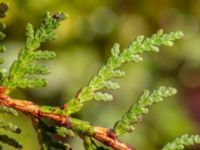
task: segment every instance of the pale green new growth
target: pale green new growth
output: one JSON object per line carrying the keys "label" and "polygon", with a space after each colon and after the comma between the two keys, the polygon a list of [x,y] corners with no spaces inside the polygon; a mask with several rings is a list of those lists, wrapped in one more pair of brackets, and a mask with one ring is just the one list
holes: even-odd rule
{"label": "pale green new growth", "polygon": [[67,104],[69,105],[68,109],[68,113],[74,113],[80,110],[83,104],[83,102],[89,101],[94,99],[98,101],[101,100],[105,101],[109,101],[113,99],[112,95],[105,93],[100,92],[100,90],[105,89],[116,89],[120,87],[118,83],[111,81],[111,79],[116,78],[121,78],[125,76],[125,72],[121,70],[120,69],[120,68],[124,63],[132,61],[133,62],[137,62],[142,60],[142,56],[137,55],[146,52],[157,52],[159,51],[159,47],[163,45],[166,46],[172,46],[174,41],[181,38],[183,35],[183,33],[179,31],[177,32],[172,32],[168,34],[163,32],[162,29],[155,34],[149,38],[144,38],[144,36],[141,36],[137,37],[135,41],[131,43],[128,47],[121,51],[120,48],[119,44],[116,43],[111,50],[111,56],[108,60],[106,64],[99,70],[97,75],[92,78],[87,86],[82,89],[78,94],[78,95],[75,99],[71,99]]}
{"label": "pale green new growth", "polygon": [[155,90],[150,94],[151,93],[147,90],[145,90],[141,96],[135,104],[132,104],[132,105],[128,111],[123,116],[121,120],[116,123],[113,130],[114,130],[117,135],[120,135],[128,132],[132,132],[134,129],[134,124],[139,122],[142,118],[142,115],[147,114],[149,110],[148,107],[156,103],[163,101],[164,98],[171,96],[176,94],[176,89],[169,87],[170,88],[162,87],[161,87],[156,90]]}
{"label": "pale green new growth", "polygon": [[200,144],[200,135],[191,135],[186,134],[182,135],[183,136],[177,138],[173,141],[167,144],[165,144],[167,145],[163,147],[162,150],[180,150],[184,149],[185,146],[190,146],[196,144]]}
{"label": "pale green new growth", "polygon": [[34,59],[51,59],[55,57],[55,52],[53,52],[46,50],[45,51],[37,50],[40,46],[43,43],[47,41],[52,40],[56,38],[56,36],[53,32],[53,30],[57,28],[59,25],[60,21],[62,21],[65,17],[66,16],[62,13],[57,13],[53,15],[51,15],[48,11],[43,17],[41,24],[35,31],[32,25],[33,24],[28,23],[26,27],[26,32],[27,38],[24,49],[22,48],[19,54],[18,58],[12,65],[10,69],[9,73],[6,73],[2,76],[5,76],[2,84],[10,89],[13,89],[17,87],[24,88],[44,87],[47,83],[48,82],[44,79],[37,78],[33,79],[30,79],[26,77],[25,76],[29,74],[43,74],[41,75],[49,74],[50,72],[48,67],[39,65],[33,64]]}

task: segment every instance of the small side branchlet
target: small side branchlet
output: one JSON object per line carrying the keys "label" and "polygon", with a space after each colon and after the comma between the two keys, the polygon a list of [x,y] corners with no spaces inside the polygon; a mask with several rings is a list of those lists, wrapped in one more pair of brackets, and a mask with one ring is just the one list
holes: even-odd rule
{"label": "small side branchlet", "polygon": [[48,41],[52,40],[56,38],[56,34],[52,31],[57,28],[62,20],[65,19],[65,14],[60,12],[52,15],[48,12],[43,16],[41,23],[41,24],[35,31],[33,25],[29,23],[28,23],[26,27],[26,34],[27,38],[24,49],[22,48],[18,56],[18,58],[12,65],[9,71],[9,72],[4,74],[4,79],[2,85],[6,86],[10,90],[14,89],[18,87],[23,88],[29,88],[42,87],[47,85],[47,80],[38,78],[33,79],[25,78],[26,75],[31,74],[38,74],[45,75],[50,73],[50,71],[48,67],[34,64],[33,61],[36,59],[46,59],[46,60],[54,58],[56,56],[55,52],[44,50],[44,51],[39,49],[40,45],[45,42]]}
{"label": "small side branchlet", "polygon": [[172,96],[175,94],[176,94],[176,89],[169,87],[170,88],[163,87],[161,87],[156,90],[155,90],[150,94],[151,93],[147,90],[145,90],[136,103],[132,105],[128,111],[123,116],[121,120],[116,123],[113,130],[114,130],[117,135],[120,135],[128,132],[132,132],[134,129],[134,124],[140,122],[142,118],[142,115],[147,114],[149,110],[148,111],[148,107],[156,103],[163,101],[163,99],[167,97]]}
{"label": "small side branchlet", "polygon": [[100,68],[96,76],[92,77],[92,78],[87,86],[81,89],[76,97],[72,99],[67,102],[68,108],[68,112],[65,112],[71,114],[80,111],[82,107],[84,102],[93,100],[94,99],[98,101],[102,100],[105,101],[111,101],[113,98],[111,94],[105,93],[100,92],[100,90],[105,89],[113,89],[111,90],[117,89],[120,87],[118,83],[112,81],[113,78],[121,78],[125,76],[125,72],[119,68],[124,64],[128,62],[135,62],[142,61],[142,57],[139,54],[146,52],[158,52],[160,46],[172,46],[174,41],[181,38],[183,35],[183,33],[179,31],[175,32],[172,32],[168,34],[163,32],[163,30],[159,30],[158,32],[149,38],[144,38],[144,36],[140,36],[136,38],[136,40],[131,43],[128,47],[123,50],[120,50],[120,47],[118,43],[114,44],[113,48],[111,50],[111,56],[108,60],[105,65]]}

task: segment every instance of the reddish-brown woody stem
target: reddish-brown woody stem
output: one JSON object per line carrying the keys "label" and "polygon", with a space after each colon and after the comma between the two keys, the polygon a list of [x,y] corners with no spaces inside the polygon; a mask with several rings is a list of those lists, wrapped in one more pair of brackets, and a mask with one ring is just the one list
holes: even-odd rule
{"label": "reddish-brown woody stem", "polygon": [[[0,105],[10,107],[20,111],[26,114],[33,115],[31,116],[38,117],[44,117],[55,121],[64,126],[68,128],[70,128],[71,124],[70,120],[70,116],[66,116],[58,114],[43,112],[38,105],[30,101],[16,99],[12,99],[12,98],[6,95],[5,94],[5,90],[4,92],[3,87],[0,87]],[[93,138],[94,138],[99,141],[106,145],[111,147],[116,150],[135,150],[129,145],[124,143],[117,139],[117,138],[113,132],[110,129],[96,126],[93,126],[94,130]]]}
{"label": "reddish-brown woody stem", "polygon": [[111,133],[110,129],[96,126],[94,128],[95,135],[94,133],[93,137],[106,145],[108,145],[112,147],[113,149],[118,150],[133,150],[135,149],[131,146],[122,142],[119,140],[118,140],[116,136],[110,136],[110,131]]}

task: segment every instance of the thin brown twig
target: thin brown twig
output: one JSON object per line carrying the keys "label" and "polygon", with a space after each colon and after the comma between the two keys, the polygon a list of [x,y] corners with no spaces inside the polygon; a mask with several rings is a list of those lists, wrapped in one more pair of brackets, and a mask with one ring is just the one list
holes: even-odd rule
{"label": "thin brown twig", "polygon": [[[68,128],[70,128],[70,116],[66,116],[59,114],[49,113],[41,111],[40,106],[30,101],[17,99],[13,99],[7,95],[5,93],[4,87],[1,87],[0,85],[0,106],[5,106],[13,108],[22,112],[26,114],[28,114],[38,118],[43,117],[53,120],[64,126]],[[94,130],[93,138],[94,138],[99,141],[106,145],[111,147],[115,150],[134,150],[134,148],[127,144],[119,140],[111,130],[107,128],[97,126],[93,126]]]}

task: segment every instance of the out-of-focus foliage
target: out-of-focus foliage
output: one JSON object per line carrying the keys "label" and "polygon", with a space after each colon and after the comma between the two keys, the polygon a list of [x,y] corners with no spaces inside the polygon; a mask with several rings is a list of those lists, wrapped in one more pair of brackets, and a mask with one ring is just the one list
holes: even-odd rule
{"label": "out-of-focus foliage", "polygon": [[[57,105],[64,102],[66,98],[74,97],[76,90],[84,86],[91,77],[91,74],[96,74],[97,69],[107,59],[110,54],[110,49],[114,42],[119,42],[123,48],[139,34],[149,35],[161,28],[167,31],[181,30],[185,34],[184,39],[177,43],[175,47],[167,50],[163,49],[159,54],[144,55],[147,61],[135,65],[129,64],[122,68],[127,72],[127,76],[120,80],[121,89],[112,93],[114,96],[114,101],[106,105],[93,102],[89,104],[85,107],[83,112],[78,115],[82,118],[104,126],[112,127],[112,123],[122,115],[130,104],[130,100],[135,99],[146,88],[151,89],[160,85],[168,85],[178,87],[178,95],[163,103],[153,107],[151,112],[145,118],[143,123],[137,126],[137,130],[131,135],[126,137],[127,143],[135,143],[138,149],[143,149],[154,150],[155,147],[160,148],[168,141],[181,134],[187,132],[191,133],[199,131],[198,124],[195,124],[194,120],[198,123],[200,119],[199,114],[200,94],[200,61],[199,40],[200,0],[176,0],[172,1],[166,0],[158,1],[160,0],[109,0],[105,1],[99,0],[87,0],[83,1],[79,0],[42,0],[38,2],[35,0],[6,0],[10,5],[10,12],[8,12],[8,17],[4,21],[7,25],[6,34],[9,40],[3,40],[8,49],[5,56],[5,67],[9,66],[24,43],[25,33],[25,24],[30,21],[33,25],[38,24],[41,15],[46,11],[56,12],[57,10],[69,13],[69,20],[63,23],[60,28],[56,31],[59,38],[55,41],[42,45],[43,49],[50,49],[55,50],[58,55],[55,60],[48,64],[52,69],[53,73],[48,76],[49,86],[43,89],[24,91],[20,93],[13,93],[14,96],[22,98],[31,97],[41,104],[46,104]],[[23,127],[24,132],[16,136],[24,146],[24,149],[39,149],[35,134],[30,124],[30,120],[25,117],[20,120],[16,120],[11,117],[7,120],[14,120],[18,126]],[[79,143],[76,139],[72,141],[73,149],[81,149]],[[11,148],[3,145],[6,150]],[[35,147],[30,147],[34,143]]]}
{"label": "out-of-focus foliage", "polygon": [[[14,147],[20,149],[22,148],[22,145],[15,139],[11,137],[6,134],[0,134],[0,142]],[[6,131],[10,131],[14,133],[20,133],[21,131],[19,127],[9,122],[0,120],[0,129]],[[17,114],[17,112],[11,108],[3,107],[5,106],[0,106],[0,113],[4,115],[5,114],[10,114],[16,116]],[[0,19],[4,18],[8,9],[8,4],[3,2],[1,2],[0,5]],[[1,30],[0,33],[0,38],[1,40],[5,38],[5,34],[1,31],[5,29],[6,25],[4,23],[0,23]],[[5,47],[1,42],[0,47],[0,51],[3,52],[5,51]],[[3,68],[0,68],[0,73],[1,73],[0,77],[2,81],[4,76],[3,73]],[[1,95],[4,91],[5,92],[4,88],[2,88],[0,89],[0,93]],[[1,57],[1,63],[3,63],[3,59]],[[2,145],[0,145],[0,149],[2,149]]]}
{"label": "out-of-focus foliage", "polygon": [[200,139],[199,135],[190,135],[190,136],[186,134],[185,135],[181,135],[183,136],[177,138],[173,141],[170,143],[166,144],[166,146],[164,146],[162,150],[181,150],[185,148],[185,146],[189,146],[194,144],[195,143],[199,144],[200,143]]}

